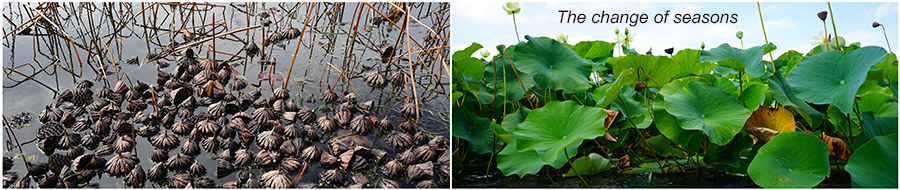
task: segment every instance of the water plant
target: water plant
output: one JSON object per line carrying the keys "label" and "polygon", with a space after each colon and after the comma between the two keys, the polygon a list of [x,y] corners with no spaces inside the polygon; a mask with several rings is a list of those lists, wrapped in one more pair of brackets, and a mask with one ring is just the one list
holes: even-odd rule
{"label": "water plant", "polygon": [[[706,51],[704,42],[699,49],[665,50],[669,56],[640,55],[630,48],[635,33],[626,27],[615,42],[595,41],[569,42],[561,35],[557,38],[525,36],[526,41],[496,47],[500,54],[480,59],[471,56],[483,46],[476,43],[453,54],[453,137],[459,166],[476,166],[499,170],[503,175],[523,177],[533,175],[553,179],[576,177],[587,187],[600,186],[582,176],[614,171],[625,173],[672,173],[720,176],[720,172],[746,175],[758,186],[769,188],[789,187],[802,188],[816,187],[828,178],[838,177],[837,172],[849,172],[853,187],[896,187],[896,167],[889,167],[896,158],[897,104],[896,55],[876,46],[861,47],[858,43],[839,43],[837,37],[804,53],[790,50],[777,57],[770,55],[778,46],[769,42],[746,48],[722,44]],[[736,37],[742,40],[742,32],[737,32]]]}

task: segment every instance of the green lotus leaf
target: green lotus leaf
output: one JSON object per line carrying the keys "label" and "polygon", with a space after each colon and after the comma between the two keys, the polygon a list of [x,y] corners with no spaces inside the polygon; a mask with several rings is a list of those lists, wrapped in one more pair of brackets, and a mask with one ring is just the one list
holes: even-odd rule
{"label": "green lotus leaf", "polygon": [[833,105],[829,105],[829,106],[826,112],[828,115],[828,121],[831,122],[834,127],[839,132],[843,134],[847,134],[847,130],[849,129],[852,136],[856,136],[860,134],[861,130],[859,124],[859,118],[857,118],[855,114],[850,114],[854,122],[849,122],[846,114],[841,113],[837,107]]}
{"label": "green lotus leaf", "polygon": [[685,86],[692,81],[698,81],[709,84],[709,80],[706,79],[701,77],[693,76],[691,77],[685,77],[677,79],[674,80],[664,85],[665,86],[661,89],[660,89],[659,93],[664,95],[666,96],[670,96],[683,89],[684,85]]}
{"label": "green lotus leaf", "polygon": [[494,101],[494,97],[490,90],[482,81],[471,76],[466,75],[462,75],[462,79],[467,90],[473,94],[480,104],[488,104]]}
{"label": "green lotus leaf", "polygon": [[766,53],[776,49],[775,45],[770,43],[765,45],[752,47],[748,49],[742,50],[738,48],[732,47],[728,43],[724,43],[719,46],[708,51],[702,51],[700,59],[702,61],[716,62],[720,65],[727,66],[737,71],[745,71],[746,74],[752,77],[761,77],[765,72],[765,66],[762,57]]}
{"label": "green lotus leaf", "polygon": [[463,50],[459,50],[452,55],[453,67],[463,74],[480,79],[483,77],[485,66],[484,62],[478,59],[470,56],[475,52],[483,47],[482,45],[473,42],[470,46]]}
{"label": "green lotus leaf", "polygon": [[678,121],[676,117],[665,111],[665,101],[663,96],[658,96],[656,100],[653,103],[653,115],[655,119],[654,121],[657,128],[662,134],[683,149],[690,152],[694,152],[698,151],[702,142],[702,131],[698,130],[685,130],[678,125]]}
{"label": "green lotus leaf", "polygon": [[490,127],[490,119],[472,115],[468,109],[464,107],[453,106],[452,136],[468,141],[470,149],[478,154],[490,153],[493,149],[493,133]]}
{"label": "green lotus leaf", "polygon": [[710,142],[720,145],[727,144],[741,129],[745,122],[750,116],[751,112],[739,104],[736,99],[724,91],[718,89],[708,84],[696,81],[692,81],[670,97],[666,97],[666,110],[677,118],[681,127],[686,130],[702,130],[709,138]]}
{"label": "green lotus leaf", "polygon": [[788,74],[789,76],[790,71],[802,60],[803,56],[804,55],[794,50],[790,50],[786,52],[785,52],[776,59],[776,61],[779,60],[784,61],[786,64],[782,70],[786,73],[783,74]]}
{"label": "green lotus leaf", "polygon": [[[645,105],[642,101],[637,101],[631,98],[636,92],[630,87],[624,86],[621,90],[618,101],[613,101],[611,108],[618,111],[626,117],[631,120],[627,126],[631,126],[630,123],[634,124],[636,128],[641,129],[646,129],[654,121],[650,118],[650,114]],[[642,97],[636,97],[639,98],[644,98]]]}
{"label": "green lotus leaf", "polygon": [[[548,165],[557,169],[558,169],[567,163],[568,158],[564,156],[560,156],[552,162],[548,163],[543,161],[537,152],[533,150],[529,150],[522,152],[516,151],[517,142],[515,138],[513,138],[506,147],[501,150],[497,158],[497,168],[507,176],[516,174],[521,178],[528,174],[535,174],[539,172],[543,166]],[[580,141],[566,148],[566,151],[571,152],[577,152],[577,148],[581,143]],[[575,154],[570,154],[570,156],[575,156]]]}
{"label": "green lotus leaf", "polygon": [[749,83],[745,83],[743,89],[743,93],[742,104],[744,104],[746,108],[750,110],[751,112],[756,110],[763,102],[765,99],[765,92],[767,91],[768,87],[761,83],[757,82],[751,82]]}
{"label": "green lotus leaf", "polygon": [[[616,64],[613,68],[613,74],[617,75],[627,69],[633,69],[635,73],[632,75],[625,75],[630,79],[624,85],[634,86],[638,78],[651,88],[661,88],[656,84],[662,85],[668,81],[680,71],[680,65],[667,57],[660,57],[649,55],[628,55],[623,58],[618,60]],[[650,78],[646,76],[650,74]],[[638,68],[644,68],[641,70]]]}
{"label": "green lotus leaf", "polygon": [[866,80],[860,87],[857,91],[855,95],[862,95],[871,91],[875,91],[884,93],[885,94],[890,94],[892,90],[887,87],[880,86],[881,82],[874,80]]}
{"label": "green lotus leaf", "polygon": [[678,149],[670,145],[672,141],[671,141],[662,135],[658,135],[650,138],[646,139],[646,145],[649,150],[651,150],[661,157],[684,157],[685,153]]}
{"label": "green lotus leaf", "polygon": [[[731,81],[726,78],[717,78],[717,80],[713,83],[715,87],[729,93],[731,95],[736,98],[740,98],[740,95],[739,90],[736,85],[738,85],[736,83]],[[740,99],[737,100],[740,101]]]}
{"label": "green lotus leaf", "polygon": [[596,138],[604,134],[604,120],[607,116],[606,112],[599,108],[588,107],[579,105],[573,101],[558,102],[554,101],[549,103],[542,107],[534,110],[526,117],[525,121],[517,126],[514,133],[518,144],[516,148],[521,152],[529,150],[533,150],[537,152],[545,162],[551,162],[557,159],[558,155],[563,154],[563,149],[575,143],[579,143],[583,140]]}
{"label": "green lotus leaf", "polygon": [[768,86],[775,100],[780,104],[784,106],[790,106],[801,109],[796,109],[799,114],[810,124],[812,129],[816,129],[822,122],[825,115],[811,107],[805,102],[795,96],[793,90],[784,77],[780,72],[776,72],[770,77],[765,77],[769,82]]}
{"label": "green lotus leaf", "polygon": [[753,138],[749,134],[743,133],[738,133],[730,143],[726,145],[712,145],[708,148],[707,155],[703,157],[703,160],[708,163],[720,164],[724,166],[728,166],[733,168],[738,169],[742,168],[741,161],[742,160],[741,155],[742,152],[747,151],[752,147],[754,143]]}
{"label": "green lotus leaf", "polygon": [[533,77],[535,84],[545,89],[564,90],[572,90],[580,84],[588,82],[588,79],[592,66],[589,62],[582,58],[563,44],[552,39],[538,38],[534,38],[530,36],[525,36],[528,42],[520,42],[515,49],[513,60],[517,69],[529,74]]}
{"label": "green lotus leaf", "polygon": [[612,52],[615,47],[616,43],[612,43],[596,40],[598,41],[582,41],[576,44],[574,50],[578,56],[587,59],[593,59],[597,58],[610,57],[612,56]]}
{"label": "green lotus leaf", "polygon": [[629,80],[627,76],[632,74],[635,71],[632,69],[628,69],[623,72],[619,73],[616,79],[613,83],[608,83],[601,86],[595,89],[592,94],[596,101],[596,107],[605,107],[609,105],[615,101],[618,97],[624,84],[629,82],[633,83],[633,80]]}
{"label": "green lotus leaf", "polygon": [[898,155],[897,134],[895,133],[890,135],[877,137],[874,138],[857,149],[855,153],[850,158],[844,169],[850,173],[853,187],[874,188],[898,188],[898,163],[897,165]]}
{"label": "green lotus leaf", "polygon": [[891,134],[896,134],[898,131],[898,117],[894,116],[884,117],[876,117],[873,112],[869,111],[861,111],[862,123],[862,129],[865,134],[866,139],[870,139],[875,137],[888,135]]}
{"label": "green lotus leaf", "polygon": [[565,177],[575,177],[578,175],[586,176],[593,175],[609,170],[615,166],[609,159],[603,158],[600,154],[592,153],[587,156],[584,156],[577,159],[572,163],[573,165],[567,173],[562,176]]}
{"label": "green lotus leaf", "polygon": [[830,165],[829,166],[828,155],[829,150],[824,142],[816,137],[800,131],[783,133],[777,135],[770,141],[759,149],[758,153],[748,167],[748,173],[752,180],[758,185],[765,188],[810,188],[815,186],[822,182],[829,173]]}
{"label": "green lotus leaf", "polygon": [[496,120],[492,120],[490,123],[490,128],[499,140],[503,141],[501,142],[509,143],[514,136],[513,134],[503,129],[501,125],[500,124],[496,124]]}
{"label": "green lotus leaf", "polygon": [[531,76],[510,64],[509,59],[504,52],[504,45],[498,45],[497,48],[500,53],[500,57],[489,63],[486,67],[484,73],[484,82],[486,87],[491,88],[495,88],[496,94],[498,98],[502,97],[506,97],[506,101],[511,102],[520,100],[525,94],[527,90],[534,86],[534,83]]}
{"label": "green lotus leaf", "polygon": [[898,103],[891,101],[891,96],[885,93],[876,91],[874,92],[869,92],[861,95],[861,96],[858,100],[859,107],[859,111],[870,111],[874,112],[876,116],[898,116]]}
{"label": "green lotus leaf", "polygon": [[787,78],[787,81],[793,89],[797,97],[812,103],[821,104],[832,104],[836,106],[844,113],[848,113],[852,112],[853,99],[855,94],[860,86],[865,80],[867,72],[871,66],[885,60],[886,51],[883,48],[874,46],[870,46],[861,48],[849,53],[845,53],[841,51],[831,51],[825,52],[808,57],[802,62],[798,64]]}
{"label": "green lotus leaf", "polygon": [[678,73],[673,77],[679,77],[692,75],[699,75],[711,72],[711,70],[717,65],[711,62],[700,62],[701,50],[691,49],[684,49],[675,54],[671,59],[679,65],[680,69]]}
{"label": "green lotus leaf", "polygon": [[[503,122],[500,129],[494,129],[495,133],[498,131],[502,131],[511,134],[510,139],[515,135],[510,132],[515,131],[516,127],[525,120],[527,116],[532,110],[523,107],[515,112],[507,115],[503,118]],[[503,142],[509,143],[509,139],[504,140],[502,137]]]}

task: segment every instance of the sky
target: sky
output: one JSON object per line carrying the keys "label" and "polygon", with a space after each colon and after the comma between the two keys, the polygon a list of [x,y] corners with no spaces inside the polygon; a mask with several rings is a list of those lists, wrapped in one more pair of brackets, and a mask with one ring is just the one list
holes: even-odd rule
{"label": "sky", "polygon": [[[524,36],[545,36],[556,39],[560,32],[569,36],[567,42],[574,45],[579,41],[603,40],[609,42],[616,42],[614,28],[618,27],[621,33],[626,27],[635,35],[631,47],[640,52],[645,52],[651,48],[654,55],[664,55],[663,49],[674,47],[676,51],[687,48],[699,49],[701,42],[705,43],[706,51],[723,43],[727,43],[734,47],[741,48],[741,41],[734,36],[737,31],[743,31],[743,47],[748,48],[765,44],[756,2],[712,3],[699,2],[691,3],[647,2],[619,3],[585,2],[558,3],[527,2],[520,5],[522,13],[515,15],[520,39],[525,42]],[[463,49],[476,42],[482,45],[491,52],[492,56],[497,55],[496,44],[512,45],[518,43],[512,16],[507,14],[502,8],[505,2],[486,2],[473,1],[452,3],[452,52]],[[831,19],[833,15],[838,35],[844,37],[848,43],[860,42],[862,46],[880,46],[888,50],[882,28],[872,28],[872,22],[876,21],[884,25],[892,49],[898,49],[898,25],[898,2],[892,2],[832,2],[827,21],[827,33],[833,36],[834,31]],[[813,47],[813,37],[825,30],[822,22],[815,14],[829,9],[828,4],[824,2],[783,3],[776,2],[761,2],[760,6],[769,42],[773,43],[778,47],[773,53],[774,58],[790,49],[805,53]],[[735,23],[679,24],[673,23],[675,15],[684,13],[715,14],[737,14],[739,20]],[[613,24],[607,23],[591,23],[591,15],[604,12],[609,13],[646,14],[650,17],[646,23],[638,23],[633,27],[626,23]],[[575,13],[583,13],[588,17],[584,23],[560,23],[560,10],[569,10]],[[652,20],[656,14],[668,12],[669,16],[667,23],[656,23]],[[763,60],[769,60],[767,55]]]}

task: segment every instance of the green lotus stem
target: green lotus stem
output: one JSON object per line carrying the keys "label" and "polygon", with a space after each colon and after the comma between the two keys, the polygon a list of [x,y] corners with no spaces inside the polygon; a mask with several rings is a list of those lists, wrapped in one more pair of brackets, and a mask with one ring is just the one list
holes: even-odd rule
{"label": "green lotus stem", "polygon": [[739,91],[743,106],[746,107],[746,102],[743,95],[743,86],[742,79],[743,73],[739,71],[739,78],[738,76],[739,82]]}
{"label": "green lotus stem", "polygon": [[825,36],[823,36],[827,39],[825,41],[826,51],[830,51],[829,37],[829,35],[827,33],[827,25],[823,19],[823,26],[825,34]]}
{"label": "green lotus stem", "polygon": [[658,88],[662,88],[662,86],[643,69],[643,67],[639,67],[638,70],[641,70],[646,76],[652,80],[653,80],[653,82],[657,84]]}
{"label": "green lotus stem", "polygon": [[488,175],[491,167],[491,163],[494,158],[495,147],[497,147],[493,145],[496,145],[496,134],[492,134],[492,147],[491,158],[489,160],[488,164],[486,168],[487,168],[485,175]]}
{"label": "green lotus stem", "polygon": [[[763,33],[764,34],[764,38],[768,46],[769,42],[767,38],[766,32],[763,21],[761,11],[760,4],[761,3],[757,2],[759,15],[760,15],[760,19]],[[773,73],[775,72],[775,68],[773,56],[772,55],[770,51],[769,54],[771,62],[772,60],[772,65]]]}
{"label": "green lotus stem", "polygon": [[521,42],[520,37],[519,39],[519,34],[517,30],[517,25],[515,17],[515,14],[512,14],[513,18],[514,24],[515,29],[517,38],[517,42]]}
{"label": "green lotus stem", "polygon": [[590,188],[590,186],[588,184],[579,173],[575,167],[574,169],[574,165],[569,158],[566,147],[565,149],[564,147],[563,149],[565,153],[567,162],[569,163],[572,168],[572,169],[585,185],[585,187]]}
{"label": "green lotus stem", "polygon": [[521,78],[518,73],[512,61],[510,56],[509,56],[505,46],[504,45],[503,49],[505,57],[507,58],[510,64],[513,69],[514,73],[519,81],[521,86],[523,90],[523,91],[527,91],[526,88],[525,88]]}
{"label": "green lotus stem", "polygon": [[[831,8],[830,2],[827,2],[829,9],[829,14],[831,14],[831,17],[830,17],[832,24],[833,28],[833,32],[835,36],[835,41],[838,35],[836,30],[836,26],[834,20],[834,13]],[[839,46],[838,48],[840,48]]]}
{"label": "green lotus stem", "polygon": [[549,169],[545,170],[547,174],[547,176],[551,181],[554,185],[555,186],[559,187],[558,186],[558,184],[556,184],[551,175],[549,171],[551,169],[547,168]]}

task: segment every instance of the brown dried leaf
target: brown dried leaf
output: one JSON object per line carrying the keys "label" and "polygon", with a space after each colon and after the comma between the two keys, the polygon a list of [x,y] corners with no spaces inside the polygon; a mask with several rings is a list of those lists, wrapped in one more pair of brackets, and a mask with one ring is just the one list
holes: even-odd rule
{"label": "brown dried leaf", "polygon": [[847,160],[850,158],[851,154],[850,150],[847,147],[845,143],[842,139],[834,137],[829,136],[823,133],[818,137],[821,139],[825,142],[829,149],[829,155],[842,160]]}

